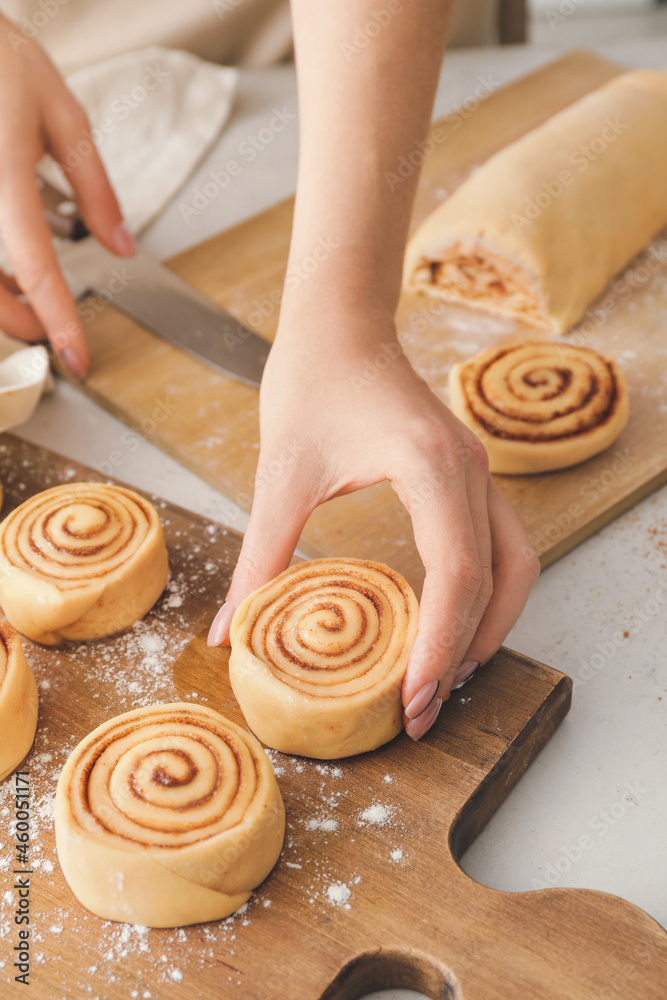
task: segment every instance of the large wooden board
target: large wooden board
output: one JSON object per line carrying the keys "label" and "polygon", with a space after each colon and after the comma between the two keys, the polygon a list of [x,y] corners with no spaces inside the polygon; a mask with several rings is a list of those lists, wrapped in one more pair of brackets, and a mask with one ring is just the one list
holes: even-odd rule
{"label": "large wooden board", "polygon": [[[635,263],[613,295],[618,311],[604,316],[596,307],[574,333],[575,341],[618,356],[629,381],[631,421],[618,442],[605,453],[576,468],[534,477],[498,477],[501,488],[517,510],[545,566],[664,482],[667,478],[667,389],[662,377],[667,365],[667,267],[651,257],[652,272]],[[82,388],[117,415],[247,509],[251,501],[258,446],[257,392],[216,374],[108,307],[103,309],[89,328],[93,368]],[[620,68],[587,52],[574,52],[480,101],[468,102],[462,113],[445,119],[434,152],[426,161],[414,211],[415,224],[463,180],[474,166],[566,105],[618,73]],[[287,253],[293,205],[291,199],[173,260],[171,267],[270,339],[274,335]],[[414,545],[410,521],[387,483],[324,504],[308,521],[301,543],[307,554],[334,554],[382,559],[402,572],[417,589],[421,586],[422,567]],[[460,308],[440,308],[427,298],[403,295],[398,312],[398,325],[407,355],[436,392],[446,399],[447,374],[452,364],[490,345],[537,336],[533,330]]]}
{"label": "large wooden board", "polygon": [[[204,702],[243,725],[227,680],[228,651],[206,648],[205,634],[239,552],[240,536],[153,497],[166,533],[172,571],[171,585],[146,619],[125,635],[101,642],[48,650],[24,639],[24,649],[40,684],[40,716],[36,742],[20,770],[29,773],[31,792],[31,997],[35,1000],[125,1000],[129,997],[267,1000],[352,1000],[383,986],[413,987],[432,997],[456,1000],[582,1000],[614,994],[620,981],[624,998],[662,999],[667,968],[667,935],[646,913],[615,897],[567,888],[507,895],[474,883],[456,862],[551,735],[569,708],[571,681],[563,673],[504,650],[445,705],[435,729],[418,745],[402,734],[380,751],[331,764],[270,753],[286,807],[287,833],[283,856],[244,911],[225,921],[172,930],[153,930],[101,920],[83,909],[70,892],[58,867],[53,828],[53,797],[60,768],[77,742],[102,721],[138,705],[179,700]],[[6,487],[4,513],[42,487],[91,478],[91,470],[5,434],[0,440],[0,475]],[[10,776],[0,787],[0,996],[22,996],[23,986],[13,981],[16,937],[12,814],[15,779]]]}

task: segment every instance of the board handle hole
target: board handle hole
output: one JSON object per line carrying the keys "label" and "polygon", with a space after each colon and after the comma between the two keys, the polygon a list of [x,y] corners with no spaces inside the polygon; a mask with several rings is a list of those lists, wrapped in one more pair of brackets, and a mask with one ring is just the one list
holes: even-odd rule
{"label": "board handle hole", "polygon": [[345,964],[321,996],[320,1000],[358,1000],[367,994],[387,989],[404,989],[419,992],[434,1000],[464,1000],[463,994],[456,978],[449,968],[418,951],[382,947],[359,954]]}

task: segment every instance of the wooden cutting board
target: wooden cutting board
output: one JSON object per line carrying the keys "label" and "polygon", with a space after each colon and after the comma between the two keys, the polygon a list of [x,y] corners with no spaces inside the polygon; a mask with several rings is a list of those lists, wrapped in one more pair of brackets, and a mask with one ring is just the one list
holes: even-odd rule
{"label": "wooden cutting board", "polygon": [[[77,742],[102,721],[139,705],[179,700],[204,702],[243,725],[227,679],[228,651],[206,647],[206,631],[228,582],[241,542],[239,535],[153,497],[163,521],[172,571],[170,586],[148,617],[125,636],[54,650],[23,640],[40,688],[40,716],[36,743],[20,769],[29,774],[32,803],[30,836],[31,996],[35,1000],[224,998],[251,1000],[354,1000],[367,992],[389,986],[408,987],[448,1000],[577,1000],[611,996],[649,1000],[663,998],[667,964],[667,935],[647,914],[619,898],[596,892],[560,888],[508,895],[476,884],[456,863],[547,740],[569,709],[572,682],[563,673],[504,650],[445,705],[434,730],[418,745],[402,735],[377,752],[330,764],[270,753],[286,807],[287,835],[281,860],[243,912],[224,921],[171,930],[154,930],[101,920],[83,909],[68,889],[58,865],[53,832],[53,798],[60,769]],[[89,469],[6,434],[0,438],[0,475],[6,487],[5,514],[35,491],[60,483],[95,478]],[[15,780],[11,775],[0,787],[0,996],[22,995],[12,967],[16,932],[11,820]]]}
{"label": "wooden cutting board", "polygon": [[[618,356],[629,382],[631,420],[620,439],[609,451],[573,469],[532,477],[498,477],[500,487],[518,511],[544,566],[556,559],[667,480],[667,387],[662,376],[667,368],[667,267],[650,255],[652,270],[635,261],[613,295],[617,311],[603,316],[597,304],[574,334],[575,341]],[[81,389],[246,509],[250,507],[258,450],[257,391],[220,376],[98,301],[98,314],[88,329],[92,352],[92,372]],[[462,181],[476,164],[619,72],[621,68],[585,51],[576,51],[479,101],[475,98],[441,124],[433,154],[426,161],[414,211],[414,225]],[[293,204],[291,199],[174,259],[169,266],[269,339],[274,335],[288,249]],[[420,590],[423,574],[407,515],[387,483],[324,504],[308,520],[301,547],[309,555],[334,554],[382,560],[397,568]],[[407,355],[435,391],[447,399],[447,374],[452,364],[488,346],[539,336],[532,329],[460,308],[443,307],[424,297],[403,295],[398,312],[398,326]],[[100,468],[112,473],[123,461],[123,444]]]}

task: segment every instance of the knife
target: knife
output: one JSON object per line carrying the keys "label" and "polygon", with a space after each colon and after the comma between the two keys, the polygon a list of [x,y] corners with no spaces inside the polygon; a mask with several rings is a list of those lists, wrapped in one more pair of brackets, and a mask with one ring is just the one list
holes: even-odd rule
{"label": "knife", "polygon": [[119,309],[159,336],[224,374],[251,386],[259,386],[270,343],[221,308],[150,255],[139,249],[134,257],[121,258],[106,250],[87,230],[75,203],[42,180],[40,186],[45,216],[53,235],[58,238],[58,255],[61,268],[77,299],[91,292]]}

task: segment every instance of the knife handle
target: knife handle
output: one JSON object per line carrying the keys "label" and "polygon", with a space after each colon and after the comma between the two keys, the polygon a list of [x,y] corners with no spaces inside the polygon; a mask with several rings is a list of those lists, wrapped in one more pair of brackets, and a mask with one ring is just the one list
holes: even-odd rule
{"label": "knife handle", "polygon": [[44,214],[52,234],[58,237],[78,241],[88,236],[89,232],[79,213],[78,207],[72,199],[42,179],[38,177],[37,181],[40,191]]}

